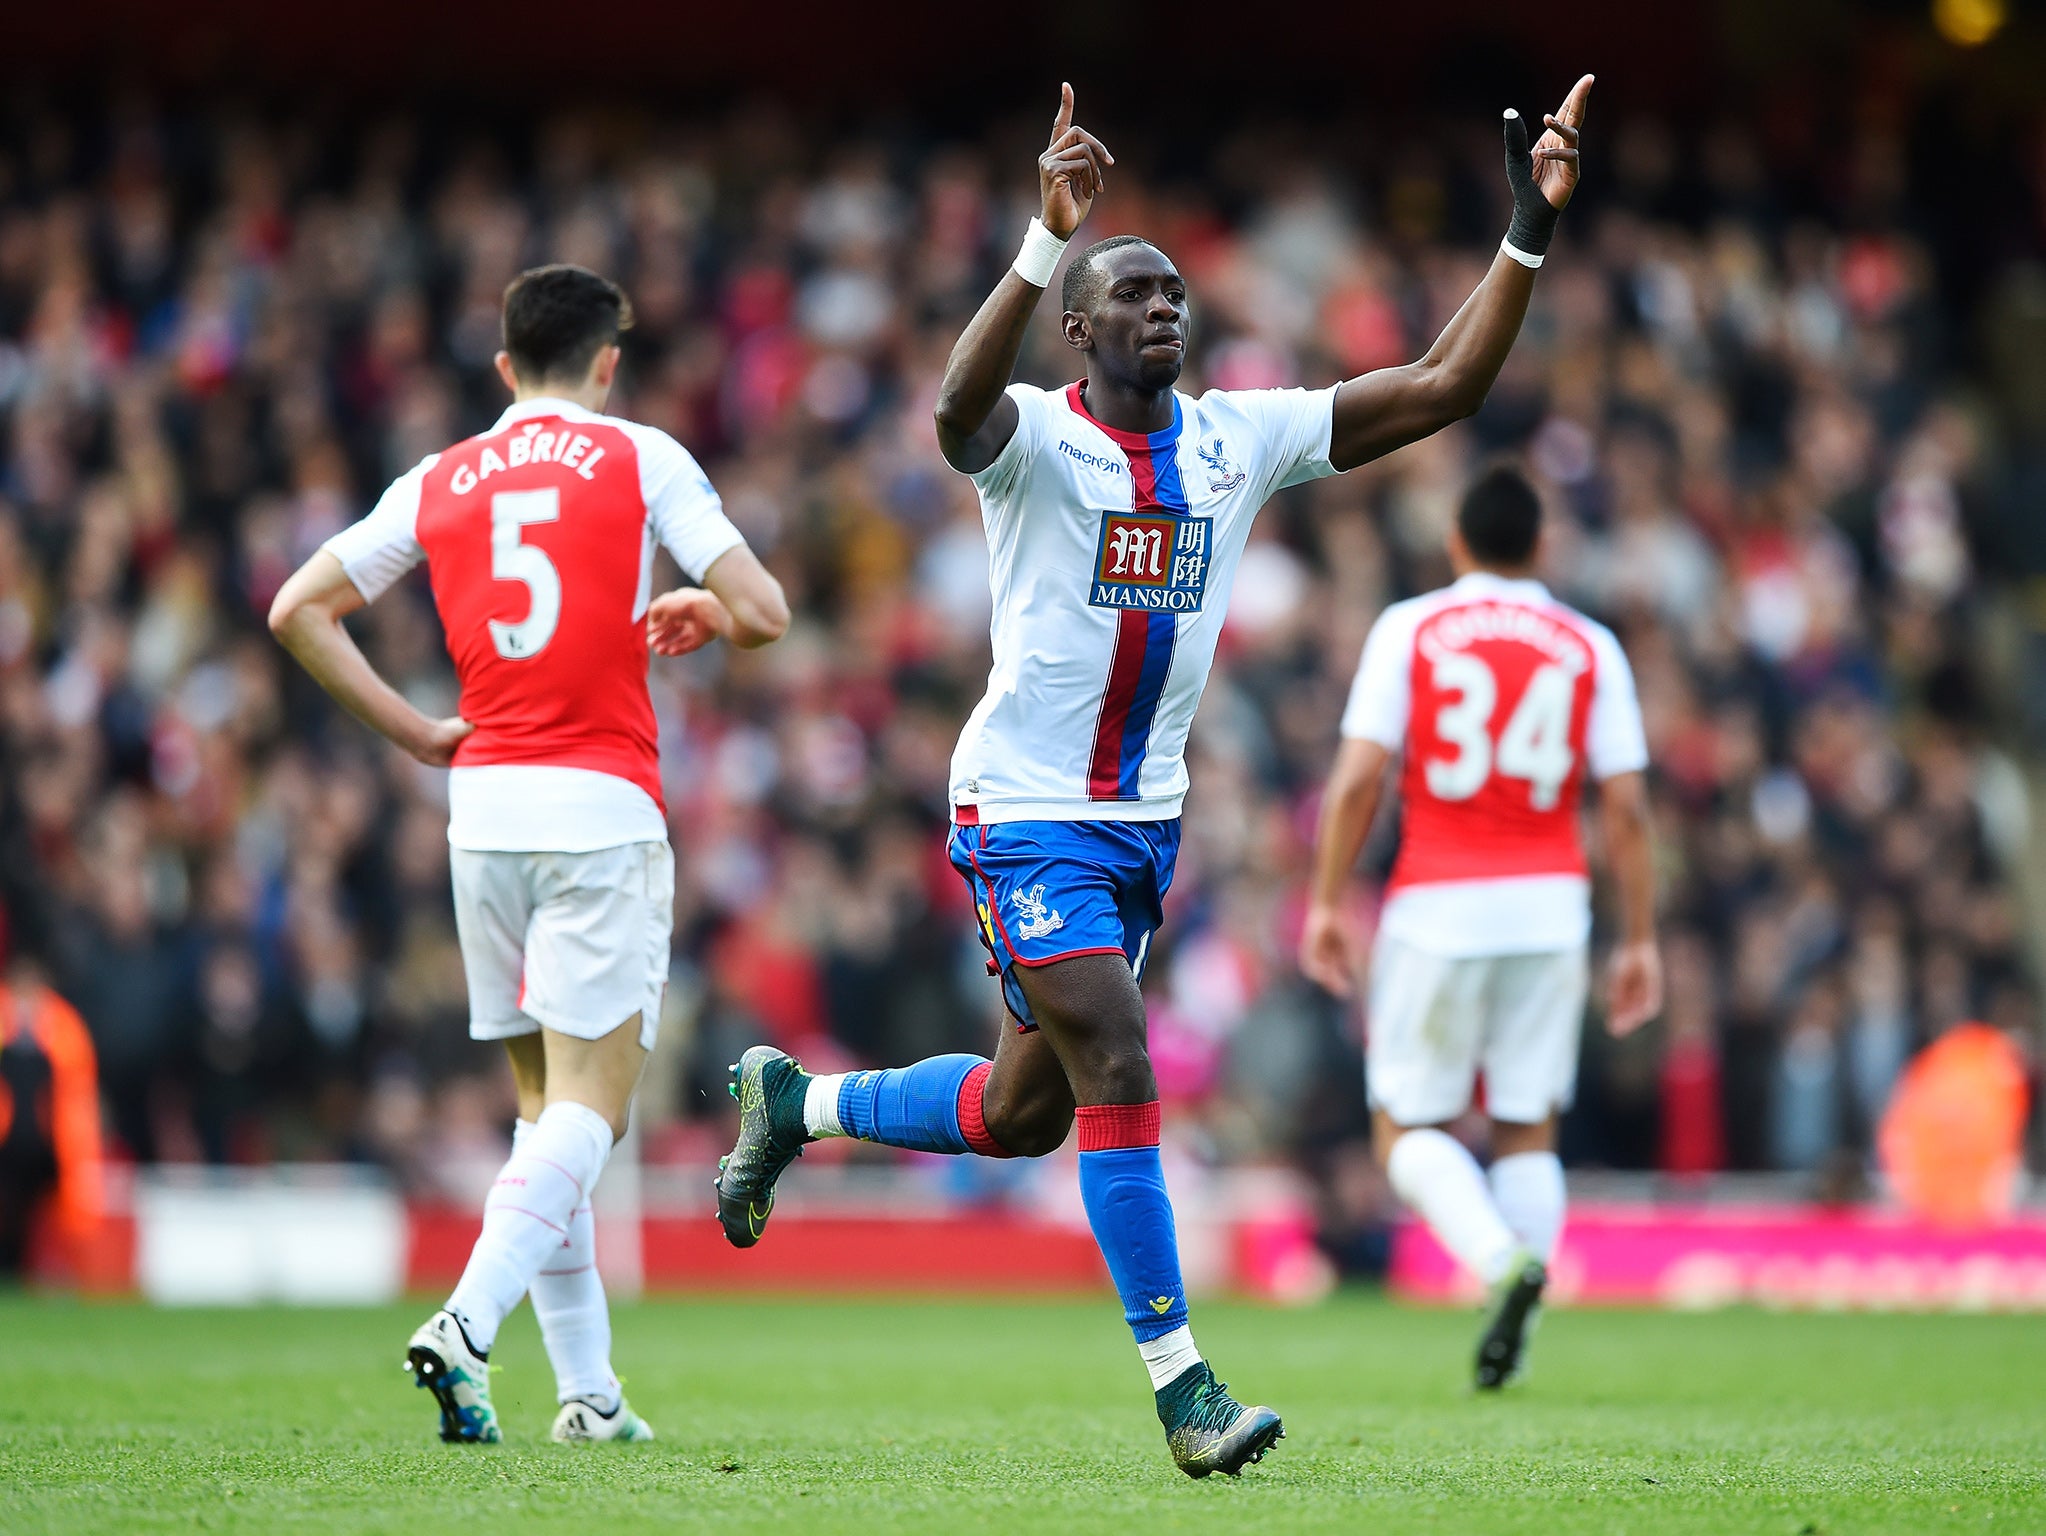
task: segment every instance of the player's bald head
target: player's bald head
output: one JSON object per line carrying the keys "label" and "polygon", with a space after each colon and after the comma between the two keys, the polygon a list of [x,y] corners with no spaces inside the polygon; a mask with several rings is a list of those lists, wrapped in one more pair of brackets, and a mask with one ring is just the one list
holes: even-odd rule
{"label": "player's bald head", "polygon": [[1136,248],[1148,253],[1169,270],[1169,260],[1151,243],[1135,235],[1117,235],[1097,242],[1080,252],[1068,266],[1063,279],[1061,296],[1062,310],[1089,315],[1098,306],[1109,281],[1116,253]]}

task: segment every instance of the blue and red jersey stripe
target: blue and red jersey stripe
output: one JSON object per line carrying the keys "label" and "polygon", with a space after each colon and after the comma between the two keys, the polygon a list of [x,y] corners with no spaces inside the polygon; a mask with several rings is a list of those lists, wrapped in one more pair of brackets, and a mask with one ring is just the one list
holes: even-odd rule
{"label": "blue and red jersey stripe", "polygon": [[[1116,639],[1089,764],[1088,793],[1094,800],[1132,800],[1140,797],[1138,784],[1158,706],[1171,666],[1177,630],[1176,614],[1125,608],[1120,613]],[[1170,427],[1150,434],[1123,432],[1096,421],[1085,409],[1081,383],[1067,389],[1071,407],[1110,437],[1126,453],[1133,487],[1132,510],[1187,515],[1191,511],[1180,478],[1175,449],[1184,423],[1176,395]]]}

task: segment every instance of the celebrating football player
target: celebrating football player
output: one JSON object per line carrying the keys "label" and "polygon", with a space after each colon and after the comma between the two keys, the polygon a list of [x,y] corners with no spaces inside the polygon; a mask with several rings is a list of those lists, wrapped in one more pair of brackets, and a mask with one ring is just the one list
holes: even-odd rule
{"label": "celebrating football player", "polygon": [[1160,1110],[1139,983],[1179,848],[1187,734],[1216,650],[1225,604],[1253,517],[1276,490],[1361,465],[1477,410],[1516,338],[1559,214],[1574,189],[1589,75],[1578,82],[1533,147],[1517,113],[1505,114],[1506,171],[1515,197],[1512,225],[1485,278],[1421,360],[1318,390],[1176,392],[1192,323],[1187,285],[1167,253],[1126,235],[1081,250],[1064,266],[1060,329],[1084,376],[1052,392],[1010,381],[1033,313],[1115,164],[1107,147],[1076,123],[1067,86],[1038,166],[1042,204],[1014,262],[953,349],[936,408],[937,439],[950,464],[974,479],[991,551],[993,671],[953,757],[951,859],[967,884],[1013,1022],[991,1059],[951,1054],[899,1069],[812,1077],[782,1052],[756,1045],[735,1066],[742,1129],[719,1177],[719,1211],[729,1240],[742,1248],[760,1240],[778,1176],[811,1138],[848,1136],[929,1151],[997,1157],[1046,1155],[1078,1124],[1081,1195],[1150,1377],[1172,1457],[1191,1476],[1240,1472],[1283,1434],[1278,1413],[1237,1403],[1201,1356],[1192,1335],[1159,1153]]}

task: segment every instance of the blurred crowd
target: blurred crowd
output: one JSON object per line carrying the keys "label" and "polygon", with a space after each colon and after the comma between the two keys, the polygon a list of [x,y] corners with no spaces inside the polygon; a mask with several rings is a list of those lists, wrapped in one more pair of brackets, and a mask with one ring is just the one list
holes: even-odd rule
{"label": "blurred crowd", "polygon": [[[972,489],[938,458],[929,417],[942,360],[1035,212],[1035,126],[964,140],[840,136],[764,107],[699,122],[571,113],[522,133],[444,131],[423,121],[170,112],[132,100],[14,120],[0,137],[0,922],[90,1024],[113,1142],[136,1160],[372,1159],[425,1190],[498,1160],[511,1101],[493,1052],[469,1043],[446,871],[444,778],[379,745],[294,672],[261,621],[283,577],[416,460],[494,420],[500,290],[526,264],[576,260],[619,278],[638,312],[613,410],[669,430],[696,453],[799,615],[786,642],[750,656],[717,648],[652,669],[678,874],[673,985],[641,1128],[651,1161],[704,1160],[727,1134],[722,1064],[762,1037],[825,1067],[992,1046],[999,1007],[942,844],[947,757],[987,669],[985,551]],[[1829,179],[1785,174],[1749,129],[1718,127],[1695,146],[1638,119],[1604,129],[1507,371],[1477,418],[1360,471],[1285,493],[1259,519],[1194,738],[1185,856],[1147,988],[1169,1116],[1194,1157],[1298,1163],[1324,1190],[1332,1231],[1366,1222],[1381,1194],[1362,1157],[1361,1019],[1301,981],[1291,961],[1318,788],[1363,634],[1382,604],[1445,580],[1441,541],[1461,485],[1488,454],[1520,455],[1546,493],[1552,586],[1620,631],[1639,675],[1655,760],[1672,1002],[1663,1022],[1621,1047],[1590,1029],[1568,1157],[1618,1168],[1799,1170],[1853,1187],[1890,1087],[1912,1050],[1964,1017],[2032,1036],[2038,1004],[2015,887],[2028,837],[2023,759],[2033,718],[2020,421],[2007,409],[2046,353],[2009,344],[2046,310],[2036,267],[1954,300],[1914,208],[1902,149],[1879,139]],[[1191,281],[1196,337],[1184,388],[1317,384],[1415,356],[1477,281],[1507,220],[1497,141],[1483,124],[1418,124],[1392,154],[1263,125],[1201,145],[1115,138],[1120,168],[1084,235],[1145,232]],[[456,707],[423,571],[357,621],[371,659],[428,711]],[[1021,372],[1049,385],[1076,373],[1044,315]],[[1368,853],[1360,923],[1392,851],[1384,824]]]}

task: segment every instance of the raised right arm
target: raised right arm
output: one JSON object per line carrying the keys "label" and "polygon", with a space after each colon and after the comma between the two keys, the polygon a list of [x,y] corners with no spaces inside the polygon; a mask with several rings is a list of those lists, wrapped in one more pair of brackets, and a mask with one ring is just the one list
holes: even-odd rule
{"label": "raised right arm", "polygon": [[1072,124],[1073,96],[1070,84],[1062,85],[1062,99],[1049,146],[1039,160],[1042,234],[1034,227],[1018,264],[1039,258],[1029,277],[1012,265],[965,329],[948,361],[934,414],[939,445],[949,464],[964,473],[976,473],[994,462],[1016,431],[1019,410],[1006,394],[1036,304],[1049,281],[1051,264],[1089,211],[1113,158],[1095,137]]}

